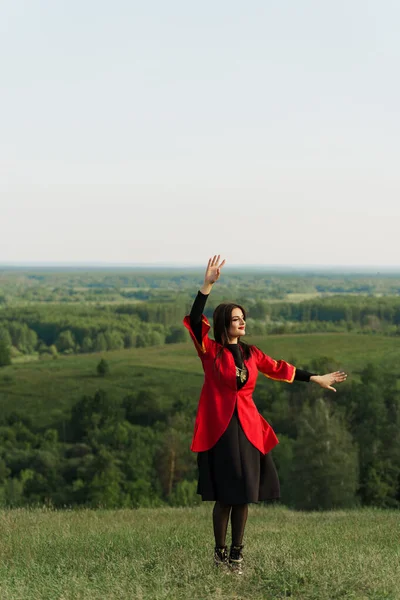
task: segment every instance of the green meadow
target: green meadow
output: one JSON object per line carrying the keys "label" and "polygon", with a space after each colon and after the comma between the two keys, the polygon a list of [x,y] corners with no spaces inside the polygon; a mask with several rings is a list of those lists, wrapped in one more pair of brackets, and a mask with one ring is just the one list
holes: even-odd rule
{"label": "green meadow", "polygon": [[[56,360],[34,360],[3,367],[0,372],[0,400],[3,413],[23,410],[35,424],[45,426],[61,416],[84,394],[93,394],[99,387],[112,393],[115,398],[122,398],[138,390],[151,388],[166,391],[171,395],[197,399],[200,391],[202,380],[201,365],[193,345],[189,342],[185,343],[60,357]],[[298,367],[306,366],[314,359],[324,357],[332,359],[333,366],[347,371],[350,377],[357,377],[357,372],[370,362],[383,363],[397,367],[400,357],[400,346],[397,338],[375,335],[322,333],[299,335],[279,335],[248,338],[247,342],[257,344],[263,351],[277,359],[293,360]],[[107,358],[110,368],[110,374],[100,380],[96,373],[96,367],[101,357]]]}
{"label": "green meadow", "polygon": [[269,600],[289,597],[294,600],[395,600],[400,598],[400,554],[399,545],[400,525],[398,512],[373,509],[306,513],[292,511],[280,506],[251,505],[244,541],[244,575],[217,571],[212,562],[213,540],[211,525],[211,503],[206,503],[196,508],[171,508],[124,510],[93,510],[55,511],[43,509],[4,510],[0,512],[0,599],[8,600]]}

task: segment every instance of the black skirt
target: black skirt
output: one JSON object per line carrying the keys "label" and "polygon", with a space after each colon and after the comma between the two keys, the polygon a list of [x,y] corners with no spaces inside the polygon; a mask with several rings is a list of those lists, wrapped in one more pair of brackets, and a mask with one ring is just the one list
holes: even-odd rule
{"label": "black skirt", "polygon": [[280,499],[280,488],[278,475],[270,453],[263,455],[246,437],[239,420],[236,407],[232,418],[225,432],[214,446],[207,451],[198,453],[197,460],[199,475],[197,493],[201,495],[203,501],[220,501],[228,505],[251,503]]}

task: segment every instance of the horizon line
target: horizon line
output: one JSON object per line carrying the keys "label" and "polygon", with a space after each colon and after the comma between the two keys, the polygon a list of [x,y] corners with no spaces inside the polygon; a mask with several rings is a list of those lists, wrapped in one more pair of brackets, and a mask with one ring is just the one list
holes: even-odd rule
{"label": "horizon line", "polygon": [[[79,268],[87,268],[91,267],[100,268],[130,268],[134,267],[139,268],[205,268],[205,263],[158,262],[140,262],[136,263],[106,262],[39,262],[24,262],[17,261],[13,262],[0,262],[0,268],[18,267],[19,268],[38,268],[42,267],[53,268],[59,267],[68,268],[78,267]],[[390,265],[346,264],[305,264],[249,263],[233,263],[226,266],[225,269],[240,268],[244,269],[252,268],[260,269],[264,268],[300,270],[301,269],[343,269],[347,270],[351,269],[374,270],[400,270],[400,265]]]}

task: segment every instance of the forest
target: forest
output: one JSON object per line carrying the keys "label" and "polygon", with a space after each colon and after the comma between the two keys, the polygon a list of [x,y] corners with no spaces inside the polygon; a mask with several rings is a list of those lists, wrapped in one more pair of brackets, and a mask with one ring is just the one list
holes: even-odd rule
{"label": "forest", "polygon": [[[0,276],[0,364],[29,355],[45,360],[63,354],[96,352],[183,342],[187,339],[181,317],[188,311],[201,279],[201,273],[139,270],[132,273],[115,271],[71,272],[67,270],[56,271],[49,269],[43,272],[4,270]],[[336,274],[268,273],[253,271],[239,273],[228,270],[223,283],[215,290],[205,312],[210,319],[215,305],[228,298],[246,306],[248,329],[255,335],[327,332],[350,332],[396,336],[400,334],[400,277],[394,273],[378,274]]]}
{"label": "forest", "polygon": [[[0,401],[2,405],[0,431],[0,506],[29,506],[33,505],[111,507],[189,506],[200,503],[196,492],[197,458],[189,449],[202,378],[200,365],[181,322],[200,284],[200,276],[142,272],[137,274],[64,272],[22,273],[5,270],[0,277]],[[253,397],[260,412],[272,425],[281,443],[272,451],[281,479],[283,504],[298,509],[323,509],[363,506],[400,507],[400,352],[397,341],[400,330],[399,275],[359,275],[326,277],[321,291],[322,274],[230,273],[210,299],[206,314],[211,318],[214,306],[224,298],[234,298],[248,309],[249,343],[255,343],[272,356],[322,374],[345,366],[350,378],[333,394],[312,384],[296,383],[290,385],[261,379]],[[147,290],[144,298],[121,303],[121,293],[129,286]],[[101,294],[96,302],[88,301],[92,289],[111,290],[115,301]],[[79,287],[82,295],[78,303],[62,300]],[[291,355],[277,356],[275,352],[286,352],[286,343]],[[263,290],[266,281],[271,281],[271,289]]]}

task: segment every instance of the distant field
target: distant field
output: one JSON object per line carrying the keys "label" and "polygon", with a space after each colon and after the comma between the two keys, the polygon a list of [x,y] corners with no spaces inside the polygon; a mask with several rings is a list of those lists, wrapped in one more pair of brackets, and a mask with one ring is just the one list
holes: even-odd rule
{"label": "distant field", "polygon": [[[112,391],[113,395],[121,399],[139,388],[151,387],[159,389],[161,393],[171,394],[177,397],[197,399],[202,381],[201,364],[191,343],[180,344],[93,354],[66,356],[54,360],[27,362],[0,368],[0,406],[3,413],[12,410],[24,410],[36,422],[43,424],[50,422],[54,418],[58,419],[66,410],[84,394],[92,394],[99,388]],[[368,336],[352,334],[313,334],[309,335],[284,335],[247,338],[249,342],[257,344],[263,351],[277,359],[296,360],[297,367],[306,366],[311,359],[325,356],[333,359],[352,376],[369,362],[385,362],[398,368],[400,360],[400,340],[385,336]],[[96,374],[96,367],[101,357],[105,357],[110,364],[110,374],[101,380]]]}
{"label": "distant field", "polygon": [[76,300],[70,299],[72,300],[61,302],[56,300],[52,301],[26,300],[23,299],[19,300],[15,300],[12,302],[12,306],[22,307],[25,306],[40,306],[57,305],[65,307],[67,305],[78,306],[98,306],[99,304],[104,305],[112,305],[137,304],[144,301],[133,298],[122,298],[117,300],[110,300],[102,299],[101,301],[97,300],[86,300],[82,299]]}
{"label": "distant field", "polygon": [[245,573],[241,576],[217,571],[212,563],[213,541],[211,522],[211,503],[206,503],[194,508],[167,508],[111,511],[99,510],[58,511],[21,509],[0,511],[0,600],[272,600],[290,597],[294,600],[400,600],[399,516],[397,511],[370,509],[316,513],[293,512],[283,507],[250,506],[244,541]]}
{"label": "distant field", "polygon": [[[107,298],[103,298],[92,300],[88,300],[80,298],[78,299],[72,297],[61,302],[57,299],[53,300],[37,300],[13,299],[12,306],[32,306],[55,305],[90,305],[94,306],[99,305],[109,305],[136,304],[146,302],[146,301],[134,298],[118,298],[114,300],[107,300]],[[329,296],[338,295],[337,293],[323,292],[312,292],[308,293],[290,293],[281,298],[268,298],[268,303],[291,302],[295,303]],[[90,292],[89,288],[80,287],[73,290],[77,292]],[[122,292],[139,291],[139,288],[135,289],[129,288],[123,288]],[[147,288],[145,289],[140,289],[141,292],[150,290]],[[353,295],[346,293],[345,295]]]}
{"label": "distant field", "polygon": [[[72,297],[61,302],[57,299],[53,300],[29,300],[14,298],[12,304],[14,306],[28,306],[59,305],[63,306],[68,305],[85,305],[89,306],[108,305],[141,304],[147,301],[135,298],[127,298],[121,297],[113,300],[109,300],[103,297],[95,300],[77,299]],[[269,303],[273,304],[285,302],[296,303],[312,300],[325,298],[333,296],[349,296],[362,297],[366,298],[371,296],[378,297],[384,295],[379,293],[371,294],[372,293],[340,292],[332,292],[327,291],[323,292],[293,293],[284,294],[281,298],[271,298],[267,297]],[[140,291],[142,292],[151,290],[148,288],[123,288],[122,292]],[[72,289],[77,292],[89,292],[91,288],[80,287]]]}
{"label": "distant field", "polygon": [[[312,300],[318,298],[324,298],[334,296],[355,296],[363,298],[372,297],[370,296],[379,297],[383,295],[381,293],[377,293],[371,294],[370,292],[366,293],[354,292],[332,292],[327,291],[323,292],[297,293],[289,293],[284,297],[283,301],[296,303],[308,300]],[[270,302],[274,300],[269,300]],[[283,300],[278,300],[279,302]]]}

